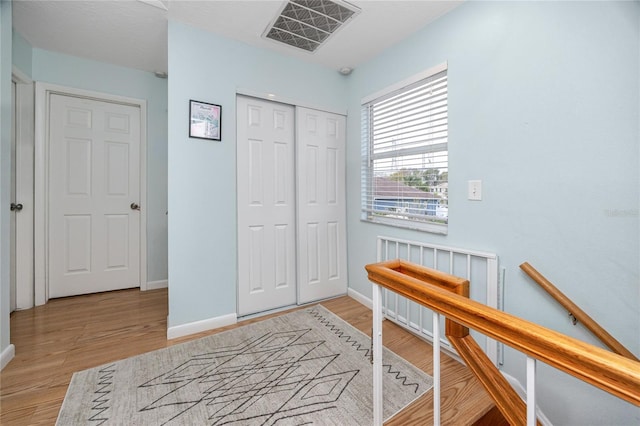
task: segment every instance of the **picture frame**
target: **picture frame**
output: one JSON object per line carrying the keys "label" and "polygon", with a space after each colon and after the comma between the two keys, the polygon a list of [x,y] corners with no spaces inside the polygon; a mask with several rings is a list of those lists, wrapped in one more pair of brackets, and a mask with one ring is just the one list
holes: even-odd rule
{"label": "picture frame", "polygon": [[189,137],[194,138],[218,141],[221,141],[222,108],[221,105],[198,101],[194,100],[190,100],[189,105]]}

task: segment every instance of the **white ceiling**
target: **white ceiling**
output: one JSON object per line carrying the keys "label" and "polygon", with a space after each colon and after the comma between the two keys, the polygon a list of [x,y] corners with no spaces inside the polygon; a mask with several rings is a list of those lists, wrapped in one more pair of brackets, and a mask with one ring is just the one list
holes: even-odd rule
{"label": "white ceiling", "polygon": [[352,0],[348,2],[361,9],[360,13],[335,34],[313,54],[262,38],[262,34],[284,5],[285,0],[237,0],[233,1],[207,0],[13,0],[13,28],[34,47],[148,71],[167,72],[167,21],[171,19],[259,47],[276,51],[337,70],[343,67],[355,67],[459,5],[461,1],[442,1],[420,0],[409,1],[389,0]]}

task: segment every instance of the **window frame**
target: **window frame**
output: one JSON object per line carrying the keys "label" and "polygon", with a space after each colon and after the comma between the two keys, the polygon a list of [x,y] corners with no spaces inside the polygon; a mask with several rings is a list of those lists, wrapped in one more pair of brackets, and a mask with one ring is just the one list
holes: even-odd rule
{"label": "window frame", "polygon": [[[366,97],[361,100],[361,209],[361,221],[445,235],[448,233],[448,214],[446,223],[438,223],[416,220],[409,217],[401,218],[378,215],[373,215],[373,201],[372,197],[373,189],[373,159],[374,155],[373,128],[370,106],[377,102],[381,102],[393,96],[407,92],[419,85],[421,82],[444,72],[447,74],[447,92],[448,90],[448,64],[445,62],[407,78]],[[446,142],[438,144],[446,146],[447,162],[447,187],[449,182],[448,175],[449,162],[448,131],[448,93],[447,95],[447,131]],[[419,152],[425,153],[433,149],[433,146],[427,145],[423,146],[424,150]],[[447,208],[449,207],[447,191]],[[400,154],[392,158],[402,157]]]}

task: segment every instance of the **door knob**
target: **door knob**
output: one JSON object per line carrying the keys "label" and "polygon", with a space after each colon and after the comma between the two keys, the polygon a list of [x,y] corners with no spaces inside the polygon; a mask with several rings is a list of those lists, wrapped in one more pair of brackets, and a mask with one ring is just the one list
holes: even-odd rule
{"label": "door knob", "polygon": [[140,210],[140,206],[137,203],[133,202],[135,203],[131,203],[130,208],[133,210]]}
{"label": "door knob", "polygon": [[19,203],[18,204],[14,203],[11,203],[10,208],[11,211],[21,211],[23,209],[23,205]]}

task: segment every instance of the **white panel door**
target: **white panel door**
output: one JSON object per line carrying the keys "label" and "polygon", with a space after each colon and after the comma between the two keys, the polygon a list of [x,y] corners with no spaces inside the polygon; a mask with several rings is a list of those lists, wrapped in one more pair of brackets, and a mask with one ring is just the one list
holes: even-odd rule
{"label": "white panel door", "polygon": [[140,286],[140,216],[138,203],[140,198],[140,107],[60,95],[51,95],[49,125],[49,221],[48,226],[49,294],[51,298],[121,289]]}
{"label": "white panel door", "polygon": [[296,303],[295,268],[295,187],[294,110],[292,106],[247,97],[237,96],[237,181],[238,225],[238,315],[245,315],[289,305]]}
{"label": "white panel door", "polygon": [[298,303],[305,303],[347,293],[346,234],[345,165],[345,149],[346,141],[345,128],[346,120],[344,116],[306,108],[296,107],[297,160],[298,168],[297,186],[298,212],[298,231],[297,235],[298,255]]}

